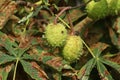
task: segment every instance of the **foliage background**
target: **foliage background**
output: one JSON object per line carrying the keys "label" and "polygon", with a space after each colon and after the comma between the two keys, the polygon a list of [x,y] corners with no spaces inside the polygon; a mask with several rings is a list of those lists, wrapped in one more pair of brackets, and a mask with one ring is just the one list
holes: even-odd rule
{"label": "foliage background", "polygon": [[[119,54],[120,46],[120,18],[119,14],[113,16],[109,15],[102,19],[98,20],[93,20],[86,15],[88,15],[85,8],[89,0],[84,0],[86,1],[80,0],[0,0],[0,80],[120,80],[120,57],[120,52]],[[51,48],[47,43],[44,37],[44,33],[46,25],[55,21],[64,23],[67,27],[66,27],[69,32],[73,29],[76,35],[78,35],[82,37],[84,46],[83,50],[83,54],[80,58],[80,59],[75,62],[71,64],[70,64],[61,56],[61,52],[59,48]],[[73,27],[70,29],[69,26]]]}

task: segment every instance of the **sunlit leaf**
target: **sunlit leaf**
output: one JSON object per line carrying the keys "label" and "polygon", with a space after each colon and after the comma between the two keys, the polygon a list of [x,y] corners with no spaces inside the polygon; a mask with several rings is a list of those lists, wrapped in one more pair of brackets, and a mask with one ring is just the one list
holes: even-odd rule
{"label": "sunlit leaf", "polygon": [[30,13],[25,17],[24,17],[17,23],[20,23],[24,22],[37,15],[39,12],[43,7],[44,6],[38,6],[35,11]]}
{"label": "sunlit leaf", "polygon": [[43,0],[43,1],[46,6],[49,5],[49,0]]}
{"label": "sunlit leaf", "polygon": [[24,22],[28,20],[28,19],[32,17],[33,13],[32,11],[31,14],[30,12],[28,16],[27,14],[27,16],[22,18],[18,23]]}

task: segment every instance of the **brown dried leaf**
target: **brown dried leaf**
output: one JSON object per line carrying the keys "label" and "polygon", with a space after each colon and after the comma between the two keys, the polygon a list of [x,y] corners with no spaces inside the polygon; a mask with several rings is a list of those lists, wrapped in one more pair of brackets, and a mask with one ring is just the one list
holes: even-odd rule
{"label": "brown dried leaf", "polygon": [[108,27],[109,31],[109,33],[111,40],[114,45],[117,45],[118,43],[118,39],[116,34],[112,28],[110,27]]}
{"label": "brown dried leaf", "polygon": [[111,57],[104,57],[107,59],[113,62],[120,64],[120,53],[117,53],[117,54]]}
{"label": "brown dried leaf", "polygon": [[72,70],[63,70],[62,72],[64,77],[65,76],[72,77],[76,75],[76,72]]}
{"label": "brown dried leaf", "polygon": [[102,27],[103,26],[97,25],[91,25],[93,26],[84,27],[86,28],[82,29],[82,34],[83,34],[85,38],[85,42],[89,45],[95,44],[96,43],[102,38],[105,33]]}
{"label": "brown dried leaf", "polygon": [[115,21],[114,20],[114,25],[112,26],[119,35],[120,33],[120,17],[117,17]]}
{"label": "brown dried leaf", "polygon": [[13,16],[13,14],[16,9],[16,3],[13,1],[8,2],[6,5],[6,3],[3,5],[2,6],[0,9],[0,29],[2,29],[11,16],[12,14]]}
{"label": "brown dried leaf", "polygon": [[58,69],[58,71],[60,67],[61,69],[62,63],[62,58],[58,57],[54,57],[54,58],[46,62],[46,64],[51,65],[53,67]]}
{"label": "brown dried leaf", "polygon": [[109,45],[105,43],[99,42],[97,43],[92,45],[91,48],[92,49],[97,48],[101,49],[99,50],[102,51],[106,49],[108,46],[109,48]]}
{"label": "brown dried leaf", "polygon": [[[4,67],[0,66],[0,80],[6,80],[8,76],[8,75],[11,70],[13,66],[13,64],[10,64]],[[3,74],[4,74],[4,75],[3,76]]]}
{"label": "brown dried leaf", "polygon": [[54,80],[61,80],[61,75],[58,73],[57,73],[53,74],[53,76]]}
{"label": "brown dried leaf", "polygon": [[47,75],[41,67],[35,62],[31,62],[33,68],[34,68],[38,71],[39,77],[43,78],[41,79],[44,80],[48,80],[48,76]]}
{"label": "brown dried leaf", "polygon": [[1,4],[0,7],[1,5],[0,10],[1,10],[5,8],[11,1],[12,0],[1,0],[1,2],[0,0]]}

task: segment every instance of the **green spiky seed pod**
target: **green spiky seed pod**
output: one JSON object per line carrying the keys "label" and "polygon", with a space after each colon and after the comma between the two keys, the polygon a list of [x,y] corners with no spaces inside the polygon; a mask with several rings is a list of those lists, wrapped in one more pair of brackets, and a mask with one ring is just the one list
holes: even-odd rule
{"label": "green spiky seed pod", "polygon": [[120,13],[120,0],[118,0],[117,7],[117,12]]}
{"label": "green spiky seed pod", "polygon": [[63,45],[66,40],[67,36],[67,31],[64,25],[60,23],[55,24],[51,23],[46,26],[45,35],[47,42],[53,47],[59,47]]}
{"label": "green spiky seed pod", "polygon": [[109,9],[109,14],[112,15],[118,15],[116,14],[120,13],[120,0],[107,0],[108,5]]}
{"label": "green spiky seed pod", "polygon": [[108,14],[108,5],[106,0],[101,0],[96,2],[93,0],[87,4],[86,9],[88,14],[88,18],[89,17],[95,20],[96,20],[106,17]]}
{"label": "green spiky seed pod", "polygon": [[66,43],[63,49],[63,53],[62,53],[65,60],[66,60],[71,63],[77,60],[77,58],[78,60],[81,55],[82,55],[83,45],[81,38],[79,36],[72,35],[68,36],[68,37],[66,41]]}

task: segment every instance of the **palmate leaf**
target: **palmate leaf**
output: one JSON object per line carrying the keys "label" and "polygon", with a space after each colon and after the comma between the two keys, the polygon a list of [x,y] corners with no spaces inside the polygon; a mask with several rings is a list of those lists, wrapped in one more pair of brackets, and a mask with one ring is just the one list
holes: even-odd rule
{"label": "palmate leaf", "polygon": [[77,75],[78,79],[83,80],[88,80],[91,72],[96,63],[95,59],[94,58],[90,60],[80,69],[80,70]]}
{"label": "palmate leaf", "polygon": [[105,64],[102,64],[98,59],[97,64],[97,66],[98,72],[100,76],[101,80],[114,80],[104,65]]}
{"label": "palmate leaf", "polygon": [[11,65],[8,65],[4,67],[1,66],[0,69],[0,80],[7,80],[8,75],[11,70],[13,66],[13,64],[9,64]]}
{"label": "palmate leaf", "polygon": [[[43,52],[47,52],[43,50],[40,46],[35,46],[37,47],[31,47],[28,53],[30,54],[25,54],[21,57],[24,59],[31,59],[29,60],[33,59],[37,61],[39,61],[39,58],[43,57],[42,58],[46,55],[41,55],[45,53]],[[37,42],[37,41],[36,40],[36,42]],[[43,60],[43,62],[44,62],[44,61]]]}
{"label": "palmate leaf", "polygon": [[16,56],[16,54],[13,47],[17,47],[17,45],[14,41],[13,43],[9,38],[6,38],[4,42],[3,40],[3,44],[5,48],[6,49],[7,49],[10,54]]}
{"label": "palmate leaf", "polygon": [[39,59],[38,55],[30,55],[26,53],[21,57],[21,59],[28,60],[34,60],[38,61],[38,57]]}
{"label": "palmate leaf", "polygon": [[39,62],[40,61],[45,64],[55,69],[55,70],[60,71],[64,68],[68,68],[69,67],[70,69],[70,66],[66,66],[68,67],[64,66],[67,65],[67,62],[60,57],[55,56],[50,54],[51,53],[42,53],[39,58]]}
{"label": "palmate leaf", "polygon": [[91,47],[94,54],[97,59],[100,55],[101,55],[102,51],[106,49],[109,45],[105,43],[99,42],[97,43],[92,45],[92,47]]}
{"label": "palmate leaf", "polygon": [[102,58],[100,58],[100,61],[105,64],[108,65],[116,70],[120,73],[120,65],[116,63],[106,59]]}
{"label": "palmate leaf", "polygon": [[0,43],[7,51],[8,49],[9,54],[12,55],[16,56],[15,51],[14,53],[14,48],[12,47],[17,47],[18,46],[15,42],[10,40],[7,35],[1,32],[0,33],[0,37],[1,35],[0,39]]}
{"label": "palmate leaf", "polygon": [[20,57],[21,57],[25,52],[26,51],[31,47],[21,48],[17,47],[19,48],[17,48],[13,51],[18,55],[15,56]]}
{"label": "palmate leaf", "polygon": [[95,57],[99,57],[101,53],[100,49],[99,48],[95,48],[93,51],[93,52],[95,56]]}
{"label": "palmate leaf", "polygon": [[[39,70],[36,67],[34,67],[34,65],[32,65],[30,62],[27,62],[28,61],[20,60],[21,63],[25,72],[31,76],[31,78],[35,79],[35,80],[49,80],[47,78],[45,78],[40,75]],[[45,74],[45,73],[44,74]],[[46,75],[45,75],[46,76]]]}
{"label": "palmate leaf", "polygon": [[69,67],[69,68],[71,67],[67,65],[68,63],[60,57],[56,56],[51,53],[49,53],[45,51],[38,46],[37,47],[33,47],[32,50],[29,51],[29,54],[24,54],[21,58],[25,60],[35,60],[39,62],[41,62],[46,65],[58,71],[61,71],[64,67],[64,69]]}
{"label": "palmate leaf", "polygon": [[10,56],[4,53],[0,53],[0,65],[3,64],[10,62],[15,60],[16,59],[12,56]]}

